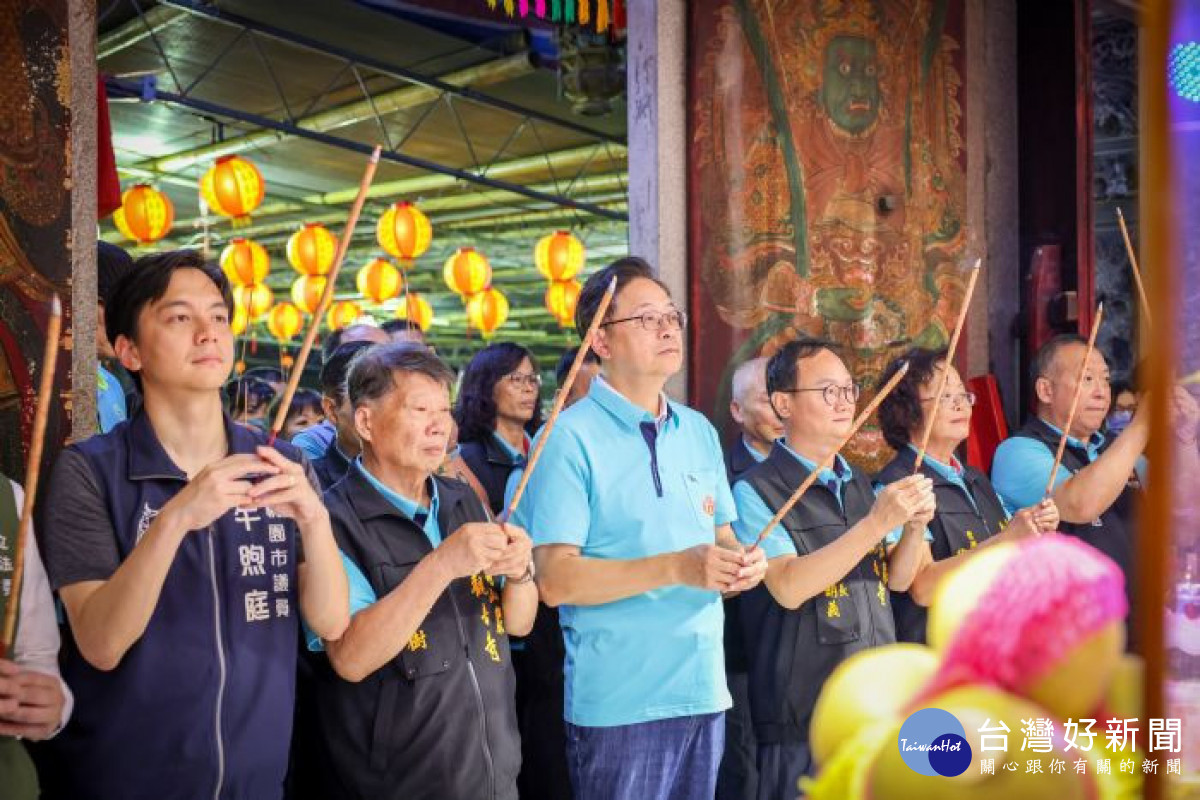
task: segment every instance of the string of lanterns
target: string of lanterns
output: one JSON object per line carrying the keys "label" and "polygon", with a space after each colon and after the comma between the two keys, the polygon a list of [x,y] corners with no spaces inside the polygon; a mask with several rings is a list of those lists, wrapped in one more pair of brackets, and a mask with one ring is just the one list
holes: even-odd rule
{"label": "string of lanterns", "polygon": [[[283,349],[303,328],[305,315],[315,315],[337,250],[338,238],[321,223],[305,223],[286,240],[286,260],[298,274],[289,288],[290,301],[277,302],[266,281],[270,273],[270,255],[262,245],[245,237],[232,237],[220,253],[219,263],[234,289],[233,333],[240,336],[260,320]],[[409,289],[408,276],[418,259],[429,250],[434,232],[427,216],[410,201],[392,203],[376,221],[377,244],[390,258],[374,257],[357,270],[355,285],[363,300],[377,306],[399,298],[394,314],[428,331],[434,320],[434,308],[426,297]],[[464,303],[468,326],[488,338],[507,321],[511,309],[507,296],[492,284],[493,272],[487,257],[473,247],[463,246],[448,257],[442,271],[444,282]],[[200,194],[207,209],[230,220],[235,227],[245,226],[266,195],[262,174],[252,162],[235,154],[217,159],[199,179]],[[582,242],[567,231],[557,231],[540,239],[533,252],[538,271],[548,280],[544,306],[561,327],[571,327],[581,287],[576,277],[584,267],[586,256]],[[123,192],[121,206],[112,215],[121,234],[143,246],[167,237],[174,220],[174,207],[166,194],[147,184],[138,184]],[[331,305],[324,321],[335,330],[355,322],[364,311],[359,303],[347,299]]]}
{"label": "string of lanterns", "polygon": [[560,230],[544,237],[535,245],[534,258],[536,267],[549,282],[544,298],[546,308],[563,328],[573,327],[575,310],[582,286],[575,278],[586,264],[586,251],[581,241],[569,232]]}

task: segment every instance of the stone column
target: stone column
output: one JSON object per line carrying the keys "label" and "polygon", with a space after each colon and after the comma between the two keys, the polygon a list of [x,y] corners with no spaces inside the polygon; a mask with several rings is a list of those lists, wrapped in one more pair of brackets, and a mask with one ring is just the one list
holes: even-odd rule
{"label": "stone column", "polygon": [[96,4],[87,0],[68,0],[68,26],[71,122],[70,132],[71,182],[71,223],[70,233],[72,270],[71,293],[72,342],[71,365],[73,375],[70,434],[72,439],[86,438],[96,431],[96,376],[97,272],[96,268],[97,190],[96,158],[97,146],[97,101]]}
{"label": "stone column", "polygon": [[[630,254],[646,257],[669,288],[677,304],[686,309],[688,289],[686,174],[687,143],[686,118],[686,77],[687,27],[686,0],[637,0],[628,5],[627,73],[629,209]],[[686,399],[686,361],[684,370],[668,384],[668,392],[675,398]]]}
{"label": "stone column", "polygon": [[1010,425],[1017,422],[1020,352],[1014,333],[1019,318],[1022,286],[1018,228],[1016,52],[1016,3],[1012,0],[966,0],[966,94],[968,166],[968,199],[967,220],[972,232],[968,255],[982,257],[985,273],[981,276],[967,323],[967,377],[993,372],[997,377]]}

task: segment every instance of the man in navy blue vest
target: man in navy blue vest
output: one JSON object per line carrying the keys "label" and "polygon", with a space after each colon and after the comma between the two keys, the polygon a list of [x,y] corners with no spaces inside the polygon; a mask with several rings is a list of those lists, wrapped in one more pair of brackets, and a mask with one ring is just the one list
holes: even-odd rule
{"label": "man in navy blue vest", "polygon": [[143,410],[108,433],[68,447],[56,463],[47,495],[43,548],[50,581],[64,604],[68,621],[62,657],[63,674],[78,698],[74,718],[53,745],[43,777],[47,797],[77,800],[216,798],[220,800],[267,800],[281,797],[290,735],[299,615],[323,636],[336,640],[348,624],[348,591],[328,516],[296,450],[285,444],[269,447],[263,434],[233,423],[222,411],[220,390],[233,365],[230,287],[222,271],[191,250],[144,257],[116,284],[106,307],[106,330],[123,365],[137,376],[144,394]]}
{"label": "man in navy blue vest", "polygon": [[427,347],[412,343],[392,343],[369,348],[352,363],[346,384],[363,453],[325,497],[351,585],[352,622],[340,641],[309,640],[310,649],[326,649],[332,670],[318,670],[317,708],[336,783],[331,798],[474,800],[516,800],[520,755],[508,634],[525,635],[531,628],[538,603],[529,537],[517,526],[491,523],[479,499],[465,483],[434,475],[443,459],[451,427],[448,392],[454,375]]}
{"label": "man in navy blue vest", "polygon": [[[1123,569],[1131,612],[1127,620],[1128,645],[1133,649],[1136,558],[1134,509],[1146,466],[1142,455],[1149,438],[1151,403],[1142,403],[1121,436],[1109,440],[1102,431],[1112,400],[1109,368],[1101,351],[1093,350],[1085,367],[1077,411],[1068,434],[1061,464],[1054,476],[1051,496],[1061,513],[1061,532],[1080,538],[1114,560]],[[1071,334],[1054,337],[1041,348],[1035,360],[1032,377],[1037,398],[1035,416],[995,451],[991,480],[1001,498],[1015,509],[1038,503],[1043,497],[1070,408],[1088,345],[1080,336]],[[1174,472],[1194,481],[1196,471],[1196,403],[1186,391],[1177,387],[1172,398],[1173,427],[1177,445]]]}
{"label": "man in navy blue vest", "polygon": [[[817,481],[761,542],[769,564],[764,584],[742,595],[740,608],[747,646],[751,712],[758,744],[758,800],[794,800],[799,778],[813,770],[807,732],[820,687],[840,663],[855,652],[896,641],[888,589],[906,591],[921,564],[924,528],[936,510],[931,481],[923,476],[906,477],[882,489],[876,498],[870,480],[837,454],[833,467],[820,470]],[[788,343],[768,361],[766,381],[770,399],[786,431],[765,460],[745,473],[732,489],[739,516],[733,527],[743,544],[751,544],[808,475],[833,454],[852,426],[859,391],[846,367],[827,342],[802,340]],[[902,527],[897,546],[889,553],[885,552],[884,537]]]}

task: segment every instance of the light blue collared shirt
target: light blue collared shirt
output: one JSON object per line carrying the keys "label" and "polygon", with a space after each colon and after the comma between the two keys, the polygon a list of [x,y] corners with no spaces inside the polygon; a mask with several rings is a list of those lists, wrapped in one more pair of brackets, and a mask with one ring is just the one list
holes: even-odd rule
{"label": "light blue collared shirt", "polygon": [[[1042,441],[1024,436],[1013,436],[1001,443],[994,454],[991,477],[994,488],[1008,509],[1019,509],[1033,506],[1042,501],[1054,459],[1055,452]],[[1106,439],[1102,433],[1096,432],[1085,442],[1071,436],[1066,437],[1068,445],[1086,452],[1089,463],[1094,462],[1099,456]],[[1075,474],[1061,463],[1054,475],[1053,489],[1055,489]],[[1145,482],[1146,461],[1140,456],[1135,465],[1139,481]],[[1043,420],[1056,435],[1062,436],[1061,429]]]}
{"label": "light blue collared shirt", "polygon": [[[715,542],[715,527],[731,522],[736,514],[726,479],[722,449],[715,429],[701,413],[666,400],[658,417],[637,406],[597,376],[585,398],[563,411],[541,454],[539,468],[532,474],[513,521],[531,533],[535,546],[562,544],[577,546],[586,558],[620,560],[639,559]],[[718,712],[731,706],[724,669],[722,604],[719,593],[673,584],[598,606],[563,605],[559,610],[567,654],[565,664],[565,718],[577,726],[606,727]]]}
{"label": "light blue collared shirt", "polygon": [[[740,541],[748,545],[753,544],[759,534],[774,516],[774,512],[751,485],[744,480],[739,480],[733,487],[733,496],[737,509],[737,519],[732,526]],[[818,482],[835,495],[840,505],[843,504],[843,489],[852,477],[851,467],[840,454],[835,457],[834,467],[822,469],[818,475]],[[765,537],[761,546],[768,559],[782,556],[799,555],[792,540],[782,525],[777,524]],[[796,452],[781,439],[776,442],[810,472],[816,468],[816,463]],[[901,529],[889,533],[887,537],[898,536]],[[853,520],[850,525],[856,524],[859,520]]]}

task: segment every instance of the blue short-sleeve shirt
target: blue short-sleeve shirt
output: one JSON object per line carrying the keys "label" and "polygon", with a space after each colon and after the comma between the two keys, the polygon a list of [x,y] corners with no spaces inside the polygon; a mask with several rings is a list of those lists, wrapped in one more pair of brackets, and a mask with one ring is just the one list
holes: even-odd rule
{"label": "blue short-sleeve shirt", "polygon": [[[360,458],[356,458],[350,469],[358,469],[371,485],[395,506],[404,515],[420,524],[434,549],[442,543],[442,537],[437,517],[439,506],[436,481],[429,480],[431,498],[429,508],[419,506],[417,502],[391,489],[369,472]],[[372,586],[358,566],[344,553],[340,553],[344,570],[348,580],[350,613],[351,617],[374,604],[378,599]],[[305,624],[304,631],[308,649],[315,652],[324,651],[324,644]]]}
{"label": "blue short-sleeve shirt", "polygon": [[[732,522],[736,513],[726,478],[722,451],[715,429],[699,412],[663,399],[665,413],[658,419],[625,398],[598,376],[586,397],[561,413],[513,519],[532,536],[535,546],[562,544],[578,546],[585,558],[631,560],[715,542],[715,527]],[[603,605],[559,607],[566,648],[565,717],[574,725],[604,727],[722,711],[731,705],[724,672],[722,603],[719,593],[680,586],[669,586]]]}
{"label": "blue short-sleeve shirt", "polygon": [[[746,545],[753,545],[759,534],[773,518],[775,510],[771,509],[753,487],[744,480],[739,480],[732,489],[738,518],[733,524],[733,529],[739,540]],[[822,469],[818,475],[818,481],[830,490],[841,504],[843,503],[844,487],[852,479],[852,469],[841,455],[836,455],[833,467]],[[761,548],[768,559],[784,556],[794,556],[799,555],[790,536],[781,524],[776,524],[762,541]],[[789,446],[781,439],[776,442],[810,472],[818,465]],[[898,528],[886,535],[898,539],[903,528]]]}
{"label": "blue short-sleeve shirt", "polygon": [[[1054,463],[1055,453],[1044,442],[1025,436],[1014,436],[999,444],[994,456],[991,475],[992,484],[1000,498],[1009,509],[1027,508],[1041,502]],[[1074,437],[1067,437],[1068,444],[1075,448],[1084,448],[1090,463],[1098,458],[1107,437],[1098,432],[1092,435],[1086,443]],[[1072,472],[1060,463],[1054,477],[1054,489],[1072,477]],[[1135,467],[1139,479],[1144,482],[1146,466],[1144,458],[1139,457]],[[1052,430],[1061,437],[1062,429],[1042,420]]]}

